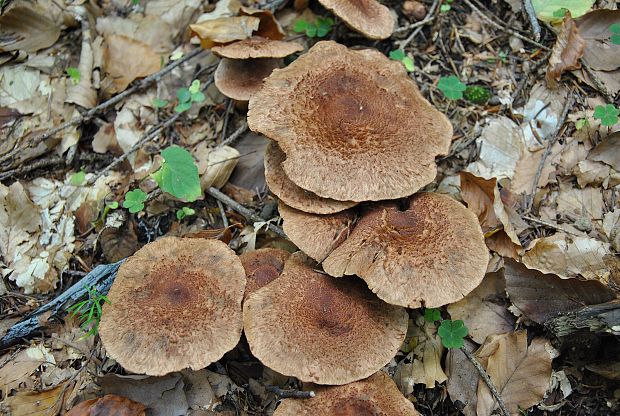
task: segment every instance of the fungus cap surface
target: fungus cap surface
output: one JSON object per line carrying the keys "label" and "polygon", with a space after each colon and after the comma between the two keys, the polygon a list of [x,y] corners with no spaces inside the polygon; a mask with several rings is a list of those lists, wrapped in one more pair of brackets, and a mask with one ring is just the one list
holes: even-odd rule
{"label": "fungus cap surface", "polygon": [[343,201],[360,201],[393,199],[411,195],[432,181],[436,174],[435,157],[448,152],[453,129],[448,119],[425,100],[400,63],[389,59],[376,50],[351,50],[332,41],[322,41],[285,68],[276,70],[264,81],[263,86],[249,101],[248,124],[250,128],[276,141],[287,157],[282,166],[288,177],[297,185],[322,197]]}
{"label": "fungus cap surface", "polygon": [[244,329],[252,353],[265,365],[282,374],[296,377],[303,381],[323,384],[340,385],[368,377],[389,362],[400,348],[407,329],[408,317],[405,309],[384,303],[368,290],[364,282],[356,278],[335,279],[313,269],[303,261],[298,253],[291,256],[279,278],[248,296],[244,304]]}
{"label": "fungus cap surface", "polygon": [[219,91],[226,96],[235,100],[242,101],[248,101],[252,95],[256,93],[261,87],[264,79],[270,75],[274,69],[280,66],[281,60],[268,58],[258,59],[248,59],[246,60],[222,58],[219,63],[214,75],[214,82]]}
{"label": "fungus cap surface", "polygon": [[279,277],[283,270],[285,262],[291,254],[283,249],[269,248],[262,248],[254,251],[244,253],[239,256],[245,271],[247,282],[245,290],[244,298],[253,292],[259,289]]}
{"label": "fungus cap surface", "polygon": [[240,339],[242,327],[242,313],[241,304],[246,282],[243,266],[234,252],[223,242],[216,240],[184,239],[173,237],[164,237],[146,245],[129,258],[121,265],[108,295],[111,304],[104,304],[99,333],[108,354],[128,371],[152,375],[162,375],[187,368],[198,370],[216,361],[235,346]]}
{"label": "fungus cap surface", "polygon": [[388,7],[384,6],[375,0],[318,0],[326,8],[342,19],[346,24],[366,37],[372,39],[385,39],[391,36],[394,30],[396,23],[396,19]]}
{"label": "fungus cap surface", "polygon": [[257,36],[225,45],[215,46],[211,49],[214,54],[221,57],[232,59],[272,58],[283,58],[292,54],[303,50],[303,46],[295,42],[289,42],[276,40],[272,40]]}

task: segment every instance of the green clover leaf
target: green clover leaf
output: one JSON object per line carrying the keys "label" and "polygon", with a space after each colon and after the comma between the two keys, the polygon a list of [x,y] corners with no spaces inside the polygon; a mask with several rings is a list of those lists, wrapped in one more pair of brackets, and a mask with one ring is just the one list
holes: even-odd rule
{"label": "green clover leaf", "polygon": [[307,29],[311,24],[303,19],[300,19],[294,22],[293,31],[297,33],[302,33],[306,31]]}
{"label": "green clover leaf", "polygon": [[188,90],[189,90],[190,94],[192,94],[192,95],[197,93],[200,92],[200,88],[201,84],[199,80],[193,80]]}
{"label": "green clover leaf", "polygon": [[466,100],[475,104],[483,105],[490,99],[492,95],[490,91],[484,87],[478,86],[467,86],[463,93],[463,95]]}
{"label": "green clover leaf", "polygon": [[616,45],[620,45],[620,23],[615,23],[611,25],[610,24],[609,29],[612,35],[611,35],[610,39],[612,43]]}
{"label": "green clover leaf", "polygon": [[86,173],[83,169],[78,172],[74,173],[70,178],[70,184],[74,186],[79,186],[83,184],[85,182],[86,178]]}
{"label": "green clover leaf", "polygon": [[190,216],[195,214],[195,210],[191,208],[187,207],[182,207],[182,209],[181,209],[176,212],[176,216],[179,221],[183,220],[186,216]]}
{"label": "green clover leaf", "polygon": [[468,333],[468,328],[464,324],[462,320],[450,321],[452,320],[444,320],[441,324],[438,330],[438,334],[442,340],[443,345],[447,348],[459,348],[463,347],[464,343],[463,339]]}
{"label": "green clover leaf", "polygon": [[453,75],[448,77],[441,77],[438,83],[438,87],[443,93],[447,98],[454,100],[463,98],[463,93],[467,87],[455,76]]}
{"label": "green clover leaf", "polygon": [[186,103],[191,101],[191,96],[192,94],[188,88],[180,88],[177,92],[177,97],[180,103]]}
{"label": "green clover leaf", "polygon": [[315,22],[317,29],[317,33],[315,34],[319,37],[325,37],[331,30],[334,23],[333,19],[329,18],[330,17],[326,18],[317,17],[316,22]]}
{"label": "green clover leaf", "polygon": [[441,319],[441,315],[439,309],[433,308],[426,308],[424,312],[424,317],[426,321],[432,323]]}
{"label": "green clover leaf", "polygon": [[394,60],[401,61],[405,58],[406,55],[402,49],[398,49],[391,51],[389,54],[389,58]]}
{"label": "green clover leaf", "polygon": [[161,108],[165,107],[168,103],[168,101],[159,98],[155,98],[152,103],[154,108]]}
{"label": "green clover leaf", "polygon": [[80,82],[81,76],[79,69],[74,67],[68,67],[65,71],[70,78],[73,84],[76,85]]}
{"label": "green clover leaf", "polygon": [[198,169],[191,154],[186,150],[178,146],[170,146],[161,152],[164,162],[160,168],[151,175],[155,180],[163,191],[168,193],[179,199],[191,202],[197,199],[202,193]]}
{"label": "green clover leaf", "polygon": [[147,194],[140,189],[134,189],[134,190],[127,192],[125,196],[125,199],[122,205],[124,208],[128,209],[130,213],[136,213],[142,211],[144,208],[144,203],[147,199]]}
{"label": "green clover leaf", "polygon": [[604,106],[600,105],[595,107],[594,116],[595,119],[600,119],[603,126],[612,126],[618,123],[619,120],[620,110],[612,104],[608,104]]}

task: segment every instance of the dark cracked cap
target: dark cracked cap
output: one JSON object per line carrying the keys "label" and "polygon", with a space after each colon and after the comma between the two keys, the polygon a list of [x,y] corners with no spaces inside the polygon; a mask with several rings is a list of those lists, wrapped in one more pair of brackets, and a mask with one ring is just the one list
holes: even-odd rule
{"label": "dark cracked cap", "polygon": [[298,186],[323,198],[354,202],[394,199],[411,195],[432,181],[436,174],[435,156],[448,153],[453,129],[448,119],[425,100],[400,63],[391,60],[376,50],[353,50],[332,41],[323,41],[316,44],[306,53],[285,68],[276,70],[265,80],[261,89],[249,99],[248,124],[250,128],[276,141],[287,157],[282,166],[288,178]]}
{"label": "dark cracked cap", "polygon": [[173,237],[164,237],[146,245],[121,265],[108,295],[111,304],[105,304],[98,332],[109,356],[113,358],[128,371],[157,376],[188,368],[195,370],[201,369],[218,360],[238,343],[242,329],[242,313],[241,304],[246,282],[244,270],[240,260],[226,244],[218,240],[185,239]]}
{"label": "dark cracked cap", "polygon": [[363,281],[355,278],[335,279],[315,270],[305,262],[305,256],[297,252],[286,262],[284,271],[279,278],[248,296],[244,304],[244,329],[252,353],[265,365],[282,374],[297,377],[301,381],[335,385],[346,384],[369,376],[389,362],[399,349],[407,330],[408,316],[405,309],[384,303],[368,290]]}
{"label": "dark cracked cap", "polygon": [[284,399],[275,411],[274,416],[420,416],[411,402],[404,397],[392,379],[383,372],[379,371],[366,379],[340,386],[332,386],[328,387],[314,386],[310,387],[315,393],[315,397],[308,399]]}

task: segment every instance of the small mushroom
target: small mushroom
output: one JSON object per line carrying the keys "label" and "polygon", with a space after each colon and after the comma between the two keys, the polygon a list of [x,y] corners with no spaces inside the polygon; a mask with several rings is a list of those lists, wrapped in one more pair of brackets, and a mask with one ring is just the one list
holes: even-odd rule
{"label": "small mushroom", "polygon": [[244,298],[279,277],[283,270],[285,262],[291,254],[284,250],[272,248],[263,248],[253,251],[244,253],[240,255],[240,259],[245,271],[247,282],[245,290]]}
{"label": "small mushroom", "polygon": [[332,41],[321,41],[284,69],[275,70],[265,81],[262,88],[249,100],[248,127],[276,141],[287,157],[282,166],[288,178],[298,186],[324,198],[355,202],[393,199],[410,196],[432,181],[436,174],[435,157],[448,152],[453,130],[448,119],[425,100],[400,63],[391,60],[376,50],[351,50]]}
{"label": "small mushroom", "polygon": [[291,207],[305,212],[317,214],[330,214],[342,211],[355,205],[358,203],[347,201],[339,201],[327,198],[322,198],[311,192],[303,189],[294,184],[286,175],[282,167],[282,163],[286,158],[286,156],[279,147],[276,142],[271,142],[267,147],[264,158],[265,172],[265,178],[270,190],[282,201]]}
{"label": "small mushroom", "polygon": [[385,39],[390,37],[394,30],[396,23],[396,16],[391,12],[389,8],[374,0],[318,0],[322,5],[344,21],[350,27],[354,30],[371,39]]}
{"label": "small mushroom", "polygon": [[279,278],[248,296],[244,304],[244,329],[251,351],[263,364],[284,375],[294,376],[303,381],[323,384],[340,385],[368,377],[389,362],[397,352],[404,339],[408,322],[408,315],[404,308],[386,304],[373,295],[362,281],[356,278],[335,279],[315,270],[305,262],[305,256],[297,252],[289,258]]}
{"label": "small mushroom", "polygon": [[274,416],[362,416],[366,415],[397,416],[420,416],[413,404],[403,396],[397,386],[388,375],[380,371],[366,379],[340,386],[331,386],[327,387],[315,386],[310,387],[315,393],[315,397],[308,399],[284,399],[275,411]]}
{"label": "small mushroom", "polygon": [[242,325],[242,313],[241,304],[246,282],[244,270],[240,260],[226,244],[217,240],[185,239],[173,237],[164,237],[146,245],[122,264],[108,295],[111,304],[104,304],[99,333],[108,355],[113,358],[128,371],[157,376],[188,368],[197,370],[205,367],[221,358],[224,354],[235,347],[241,337]]}

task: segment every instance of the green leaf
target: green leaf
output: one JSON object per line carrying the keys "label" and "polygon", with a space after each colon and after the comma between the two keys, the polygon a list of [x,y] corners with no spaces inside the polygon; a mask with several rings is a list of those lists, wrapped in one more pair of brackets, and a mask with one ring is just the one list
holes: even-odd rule
{"label": "green leaf", "polygon": [[183,208],[179,210],[176,212],[176,216],[179,221],[183,219],[187,216],[190,216],[195,214],[195,210],[191,208],[187,207],[183,207]]}
{"label": "green leaf", "polygon": [[616,45],[620,45],[620,23],[615,23],[611,25],[610,24],[609,29],[612,34],[610,38],[611,42]]}
{"label": "green leaf", "polygon": [[295,21],[293,28],[294,32],[299,33],[305,32],[310,24],[310,23],[302,19],[298,19],[300,20]]}
{"label": "green leaf", "polygon": [[74,173],[70,178],[70,184],[74,186],[78,186],[82,185],[85,181],[86,177],[86,173],[83,169],[78,172]]}
{"label": "green leaf", "polygon": [[72,81],[74,85],[78,84],[80,82],[81,76],[79,69],[74,67],[68,67],[65,71]]}
{"label": "green leaf", "polygon": [[313,24],[309,24],[307,28],[306,29],[306,36],[313,38],[317,36],[317,27]]}
{"label": "green leaf", "polygon": [[324,37],[331,31],[333,24],[333,19],[329,18],[325,18],[317,17],[315,23],[317,30],[316,36],[320,37]]}
{"label": "green leaf", "polygon": [[119,205],[117,201],[108,201],[107,203],[106,201],[106,206],[110,208],[111,209],[116,209],[120,206]]}
{"label": "green leaf", "polygon": [[188,88],[180,88],[177,92],[177,97],[180,103],[185,103],[190,101],[191,99],[191,93]]}
{"label": "green leaf", "polygon": [[161,108],[165,107],[168,103],[168,101],[159,98],[155,98],[153,101],[153,107],[156,108]]}
{"label": "green leaf", "polygon": [[162,190],[172,195],[177,198],[190,202],[196,200],[202,193],[200,185],[200,179],[198,173],[198,169],[191,154],[186,150],[178,146],[170,146],[161,152],[164,162],[159,170],[151,175],[156,181]]}
{"label": "green leaf", "polygon": [[610,103],[605,106],[601,105],[595,106],[594,117],[596,119],[600,119],[603,126],[612,126],[618,123],[619,120],[620,110]]}
{"label": "green leaf", "polygon": [[123,207],[129,210],[130,213],[136,213],[142,211],[144,208],[144,203],[147,199],[147,194],[140,189],[135,189],[126,193],[124,202],[123,203]]}
{"label": "green leaf", "polygon": [[174,109],[176,111],[174,112],[180,113],[184,112],[190,109],[192,105],[190,100],[190,102],[185,102],[177,104]]}
{"label": "green leaf", "polygon": [[468,101],[477,104],[481,105],[486,103],[492,96],[491,92],[487,89],[481,86],[467,86],[463,94],[464,98]]}
{"label": "green leaf", "polygon": [[543,21],[556,23],[563,20],[564,14],[555,14],[561,9],[567,9],[571,14],[572,18],[580,17],[590,10],[595,1],[596,0],[532,0],[532,4],[538,18]]}
{"label": "green leaf", "polygon": [[426,321],[432,323],[441,319],[441,315],[439,309],[433,308],[426,308],[424,312],[424,317]]}
{"label": "green leaf", "polygon": [[170,59],[171,61],[175,61],[181,59],[183,56],[184,55],[182,51],[179,50],[179,51],[174,52],[171,56],[170,54]]}
{"label": "green leaf", "polygon": [[412,57],[406,56],[402,59],[401,63],[402,62],[408,72],[413,72],[415,69]]}
{"label": "green leaf", "polygon": [[200,88],[201,84],[199,80],[193,80],[189,88],[189,93],[190,91],[191,95],[198,94],[196,93],[200,92]]}
{"label": "green leaf", "polygon": [[389,58],[394,60],[401,61],[402,61],[406,56],[403,50],[401,49],[398,49],[394,50],[389,53]]}
{"label": "green leaf", "polygon": [[203,92],[200,91],[196,93],[192,93],[191,98],[191,102],[201,102],[205,100],[206,98]]}
{"label": "green leaf", "polygon": [[468,335],[468,330],[465,326],[462,320],[450,321],[452,320],[444,320],[441,324],[438,330],[438,334],[442,340],[443,345],[447,348],[461,348],[464,344],[463,338]]}
{"label": "green leaf", "polygon": [[451,10],[451,6],[448,4],[442,4],[440,7],[440,11],[441,13],[445,13]]}
{"label": "green leaf", "polygon": [[589,122],[587,118],[583,118],[578,120],[575,122],[575,128],[578,130],[580,130],[585,127],[589,125]]}
{"label": "green leaf", "polygon": [[444,94],[447,98],[455,100],[463,98],[463,93],[467,87],[455,76],[453,75],[448,77],[441,77],[438,83],[438,87]]}

